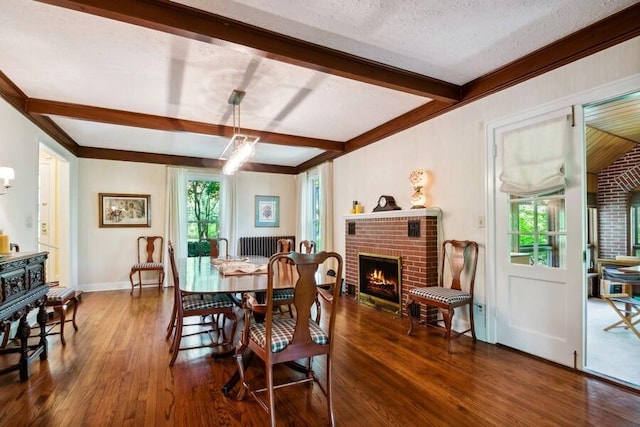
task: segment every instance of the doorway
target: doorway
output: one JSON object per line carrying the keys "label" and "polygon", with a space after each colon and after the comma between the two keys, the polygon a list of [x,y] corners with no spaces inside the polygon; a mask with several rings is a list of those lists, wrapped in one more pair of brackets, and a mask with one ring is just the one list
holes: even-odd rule
{"label": "doorway", "polygon": [[38,240],[39,250],[48,252],[46,267],[46,277],[49,282],[57,281],[64,286],[75,287],[71,280],[70,239],[70,197],[69,193],[70,167],[69,163],[44,144],[40,144],[39,157],[39,197],[38,220]]}
{"label": "doorway", "polygon": [[[604,329],[621,319],[602,295],[598,267],[608,262],[622,261],[627,265],[640,265],[639,251],[640,243],[640,222],[637,214],[640,210],[640,193],[636,182],[626,179],[626,175],[632,175],[635,168],[640,168],[640,91],[635,91],[627,94],[584,105],[584,115],[586,150],[587,194],[587,253],[592,253],[593,261],[588,265],[589,271],[587,282],[585,341],[585,370],[640,389],[640,372],[632,367],[640,353],[640,340],[630,329],[618,328]],[[640,300],[640,285],[626,288],[631,297]]]}

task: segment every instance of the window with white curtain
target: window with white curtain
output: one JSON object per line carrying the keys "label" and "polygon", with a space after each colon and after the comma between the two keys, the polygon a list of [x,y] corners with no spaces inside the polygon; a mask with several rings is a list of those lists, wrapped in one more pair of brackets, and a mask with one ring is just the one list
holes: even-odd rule
{"label": "window with white curtain", "polygon": [[318,171],[316,170],[309,173],[307,181],[307,200],[309,204],[307,226],[307,236],[316,243],[316,248],[322,247],[321,236],[321,209],[322,209],[320,201],[320,181]]}

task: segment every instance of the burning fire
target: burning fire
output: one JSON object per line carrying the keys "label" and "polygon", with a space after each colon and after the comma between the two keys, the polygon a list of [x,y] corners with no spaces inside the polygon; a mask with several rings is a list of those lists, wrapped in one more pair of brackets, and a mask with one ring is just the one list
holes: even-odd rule
{"label": "burning fire", "polygon": [[370,279],[376,282],[382,282],[382,283],[386,282],[384,275],[384,273],[380,270],[374,269],[372,273],[369,275]]}

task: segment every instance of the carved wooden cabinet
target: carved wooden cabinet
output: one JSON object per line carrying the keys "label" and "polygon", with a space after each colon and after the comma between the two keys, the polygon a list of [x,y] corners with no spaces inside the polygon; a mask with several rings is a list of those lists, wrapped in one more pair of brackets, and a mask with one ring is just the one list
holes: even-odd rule
{"label": "carved wooden cabinet", "polygon": [[[38,355],[42,361],[47,358],[47,346],[45,326],[47,315],[45,306],[48,287],[45,276],[45,262],[47,258],[47,252],[38,252],[36,253],[20,253],[10,256],[0,258],[0,330],[6,330],[5,326],[8,322],[19,320],[16,336],[20,343],[19,347],[10,346],[0,350],[0,354],[8,354],[15,353],[19,355],[19,361],[15,364],[0,368],[0,374],[19,370],[21,381],[29,378],[29,364]],[[37,320],[40,328],[37,344],[29,344],[31,329],[26,316],[34,308],[38,308]]]}

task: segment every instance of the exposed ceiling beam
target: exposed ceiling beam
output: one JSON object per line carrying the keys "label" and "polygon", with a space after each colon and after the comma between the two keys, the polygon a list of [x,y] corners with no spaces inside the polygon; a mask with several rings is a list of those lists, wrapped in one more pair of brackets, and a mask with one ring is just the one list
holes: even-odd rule
{"label": "exposed ceiling beam", "polygon": [[[191,167],[200,167],[220,169],[224,166],[225,161],[215,159],[197,158],[191,157],[142,152],[97,148],[80,146],[78,152],[77,156],[81,158],[100,159],[116,161],[125,161]],[[263,164],[257,163],[245,163],[240,170],[247,171],[286,174],[294,174],[298,173],[297,168],[293,167]]]}
{"label": "exposed ceiling beam", "polygon": [[461,102],[449,105],[444,103],[430,102],[354,138],[345,144],[347,153],[370,144],[463,106],[472,102],[530,79],[640,35],[640,2],[624,10],[595,23],[588,27],[540,49],[463,86]]}
{"label": "exposed ceiling beam", "polygon": [[[26,110],[31,114],[52,115],[104,123],[143,128],[174,132],[186,132],[218,136],[230,137],[234,134],[233,127],[159,116],[90,106],[31,98],[26,101]],[[260,137],[261,142],[279,145],[310,147],[339,152],[344,152],[344,143],[335,141],[253,130],[242,128],[246,132]]]}
{"label": "exposed ceiling beam", "polygon": [[61,145],[73,154],[77,155],[78,144],[48,117],[44,117],[38,114],[31,114],[27,111],[26,107],[28,99],[26,95],[0,70],[0,96],[4,99],[19,112],[41,129]]}
{"label": "exposed ceiling beam", "polygon": [[244,52],[308,68],[313,70],[451,103],[460,101],[460,86],[397,68],[266,30],[237,21],[170,2],[160,1],[131,0],[125,1],[101,0],[38,0],[41,2],[145,27],[179,36],[220,45],[225,45]]}
{"label": "exposed ceiling beam", "polygon": [[640,35],[640,2],[632,6],[565,37],[475,80],[463,85],[462,92],[462,102],[466,103],[489,95],[568,64]]}

